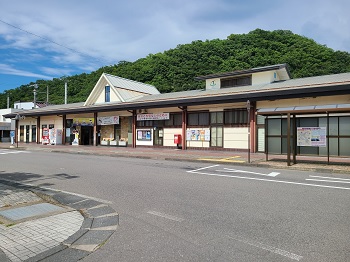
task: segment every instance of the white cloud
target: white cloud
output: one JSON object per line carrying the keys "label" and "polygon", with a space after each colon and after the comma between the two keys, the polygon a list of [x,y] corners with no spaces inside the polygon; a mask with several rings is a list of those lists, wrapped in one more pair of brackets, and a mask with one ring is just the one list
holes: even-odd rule
{"label": "white cloud", "polygon": [[24,0],[10,1],[0,0],[3,3],[0,10],[0,19],[31,33],[25,32],[0,22],[0,62],[11,64],[14,70],[16,60],[22,70],[25,63],[32,68],[26,71],[41,71],[43,75],[52,72],[60,72],[59,67],[65,73],[79,73],[79,71],[94,70],[104,65],[114,64],[121,60],[133,61],[146,56],[151,53],[158,53],[192,41],[218,38],[224,39],[231,34],[247,33],[257,28],[268,30],[283,29],[312,38],[317,42],[338,50],[350,51],[350,19],[348,15],[350,8],[350,1],[344,0],[276,1],[263,2],[256,0],[249,1],[227,0],[177,0],[156,0],[152,1],[136,0],[131,1],[105,0],[48,1],[44,0],[28,1]]}
{"label": "white cloud", "polygon": [[41,79],[52,79],[52,77],[50,76],[39,74],[23,70],[19,70],[12,67],[8,65],[4,64],[0,64],[0,73],[3,74],[15,75],[20,76],[33,77]]}

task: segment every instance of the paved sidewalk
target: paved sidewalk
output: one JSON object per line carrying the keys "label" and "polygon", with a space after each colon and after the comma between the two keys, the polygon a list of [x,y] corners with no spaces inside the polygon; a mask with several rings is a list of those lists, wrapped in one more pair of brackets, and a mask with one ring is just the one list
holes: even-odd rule
{"label": "paved sidewalk", "polygon": [[80,154],[85,154],[102,155],[116,157],[130,157],[150,159],[158,159],[176,161],[190,161],[227,164],[236,165],[247,165],[264,167],[278,169],[290,169],[297,170],[314,171],[330,173],[350,173],[350,158],[332,157],[329,158],[329,164],[327,157],[303,156],[297,156],[297,163],[287,167],[287,155],[269,155],[267,162],[265,153],[250,153],[250,162],[248,163],[248,152],[217,150],[184,150],[172,148],[139,147],[135,148],[127,147],[99,146],[82,146],[60,145],[44,145],[33,143],[19,143],[18,148],[14,144],[14,148],[10,148],[10,143],[0,143],[0,156],[4,151],[14,153],[18,150],[53,152]]}
{"label": "paved sidewalk", "polygon": [[[93,252],[101,246],[116,231],[119,221],[119,215],[103,201],[89,198],[85,196],[27,185],[4,180],[0,180],[0,223],[0,262],[35,261],[77,261]],[[32,210],[39,205],[48,205],[53,207],[57,211],[53,212],[44,209],[39,215]],[[11,218],[22,215],[21,219],[12,221]]]}

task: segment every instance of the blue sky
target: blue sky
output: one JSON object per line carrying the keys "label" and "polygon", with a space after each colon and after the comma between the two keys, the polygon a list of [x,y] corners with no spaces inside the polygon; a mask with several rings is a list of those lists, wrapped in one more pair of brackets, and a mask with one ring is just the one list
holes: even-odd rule
{"label": "blue sky", "polygon": [[151,1],[137,0],[124,1],[114,0],[63,0],[57,1],[37,0],[33,1],[23,0],[0,0],[0,93],[40,79],[46,80],[83,73],[89,73],[103,66],[115,64],[122,60],[133,61],[151,54],[158,53],[195,40],[224,39],[231,34],[242,34],[258,28],[265,30],[285,29],[313,39],[321,44],[337,50],[350,52],[350,0],[317,1],[313,0],[307,1],[267,1],[255,0],[251,1],[225,0],[155,0]]}

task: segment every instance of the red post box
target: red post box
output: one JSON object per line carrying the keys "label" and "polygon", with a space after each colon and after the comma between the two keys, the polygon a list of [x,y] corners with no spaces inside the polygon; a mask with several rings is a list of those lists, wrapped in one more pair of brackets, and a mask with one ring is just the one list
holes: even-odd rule
{"label": "red post box", "polygon": [[177,144],[178,145],[182,143],[182,138],[181,134],[174,134],[174,144]]}

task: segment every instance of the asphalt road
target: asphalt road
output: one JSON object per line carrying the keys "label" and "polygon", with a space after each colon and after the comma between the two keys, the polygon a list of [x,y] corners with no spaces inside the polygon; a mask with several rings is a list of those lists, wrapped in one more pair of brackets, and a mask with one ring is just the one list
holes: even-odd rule
{"label": "asphalt road", "polygon": [[107,243],[82,261],[244,261],[350,261],[350,175],[280,170],[199,163],[128,158],[107,157],[88,155],[35,152],[26,152],[0,155],[0,174],[2,178],[73,192],[101,199],[110,202],[110,206],[118,212],[120,217],[120,226]]}

